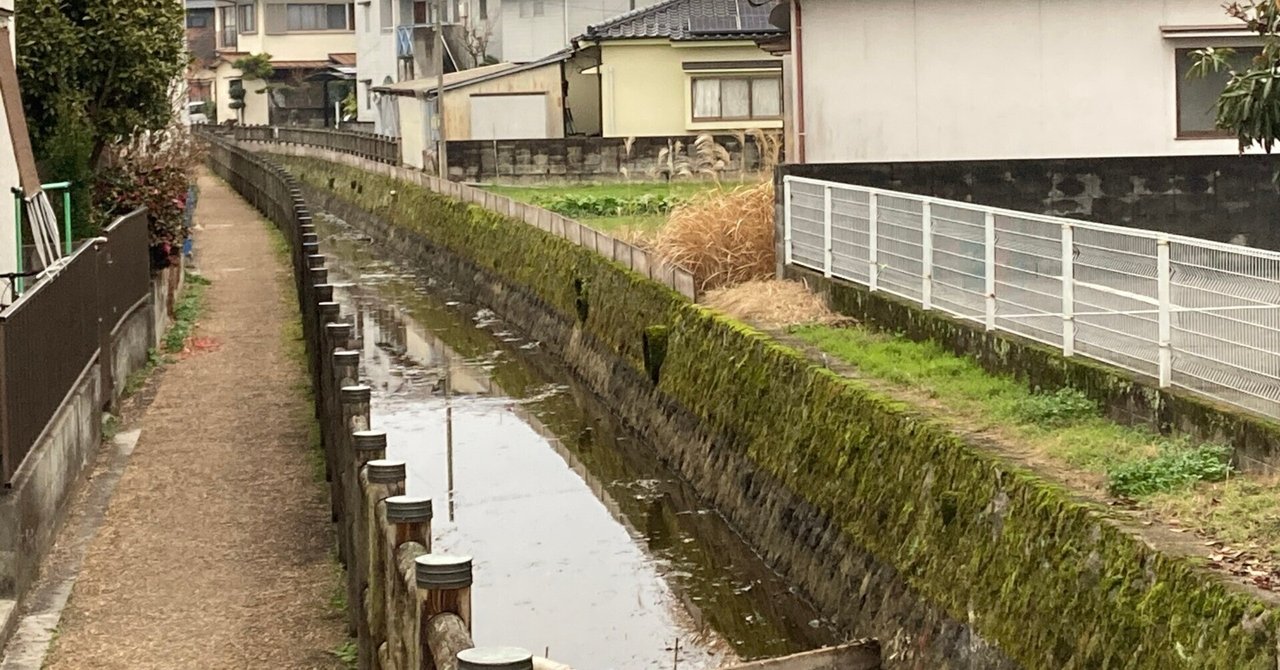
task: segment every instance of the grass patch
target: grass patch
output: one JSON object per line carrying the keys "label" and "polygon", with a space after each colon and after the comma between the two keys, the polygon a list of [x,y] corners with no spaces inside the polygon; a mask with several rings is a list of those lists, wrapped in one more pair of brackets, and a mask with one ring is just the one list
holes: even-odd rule
{"label": "grass patch", "polygon": [[204,296],[211,281],[200,275],[186,272],[183,290],[174,309],[174,321],[164,338],[164,350],[168,353],[178,353],[182,351],[196,324],[205,306]]}
{"label": "grass patch", "polygon": [[339,646],[331,652],[333,656],[339,660],[347,668],[356,668],[358,661],[358,650],[356,641],[348,640]]}
{"label": "grass patch", "polygon": [[[667,221],[666,210],[650,211],[657,203],[665,201],[682,202],[702,193],[720,188],[732,190],[739,183],[700,182],[627,182],[604,184],[573,184],[538,186],[489,186],[487,190],[524,202],[546,207],[576,219],[584,224],[605,232],[621,234],[627,232],[642,234],[653,233]],[[592,211],[599,212],[601,207],[607,207],[610,202],[616,203],[615,213],[605,216],[587,213]],[[570,207],[575,211],[564,210],[558,204]]]}
{"label": "grass patch", "polygon": [[1164,444],[1159,456],[1121,464],[1108,471],[1108,488],[1113,495],[1135,498],[1166,492],[1183,490],[1200,481],[1217,482],[1225,480],[1230,472],[1230,449],[1219,445],[1189,445],[1172,442]]}
{"label": "grass patch", "polygon": [[1077,470],[1105,476],[1110,493],[1141,499],[1161,492],[1185,490],[1198,482],[1221,481],[1230,470],[1227,447],[1212,444],[1196,445],[1167,439],[1145,428],[1124,426],[1102,417],[1096,403],[1074,388],[1042,394],[1014,378],[989,374],[971,359],[958,357],[931,342],[920,342],[854,327],[803,326],[792,330],[798,337],[828,353],[857,367],[864,375],[928,396],[941,416],[974,431],[995,431]]}

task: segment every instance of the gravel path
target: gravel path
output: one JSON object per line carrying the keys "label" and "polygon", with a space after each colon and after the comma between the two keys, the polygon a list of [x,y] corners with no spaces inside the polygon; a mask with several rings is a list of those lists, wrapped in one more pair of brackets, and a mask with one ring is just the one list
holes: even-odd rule
{"label": "gravel path", "polygon": [[155,400],[140,421],[141,436],[74,589],[46,667],[58,669],[233,668],[341,668],[331,651],[343,642],[344,618],[327,604],[337,589],[325,489],[314,480],[307,450],[310,408],[304,394],[306,375],[287,355],[284,328],[296,309],[283,297],[289,284],[288,268],[275,256],[266,223],[221,181],[203,174],[196,222],[202,229],[197,240],[202,271],[213,283],[207,293],[207,310],[195,335],[206,340],[165,371]]}

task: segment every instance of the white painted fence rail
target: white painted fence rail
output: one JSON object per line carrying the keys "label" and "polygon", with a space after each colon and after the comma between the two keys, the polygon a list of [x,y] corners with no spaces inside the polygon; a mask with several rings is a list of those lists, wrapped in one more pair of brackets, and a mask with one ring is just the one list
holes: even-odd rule
{"label": "white painted fence rail", "polygon": [[885,190],[789,176],[784,178],[784,250],[786,262],[892,294],[957,317],[1058,347],[1068,356],[1084,356],[1155,378],[1161,387],[1180,387],[1274,418],[1280,418],[1280,253],[1149,231],[1001,209]]}

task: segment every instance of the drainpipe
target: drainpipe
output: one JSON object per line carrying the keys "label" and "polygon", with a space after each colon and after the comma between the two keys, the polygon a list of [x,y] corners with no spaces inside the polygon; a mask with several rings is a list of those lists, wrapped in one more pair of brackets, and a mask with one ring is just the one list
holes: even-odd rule
{"label": "drainpipe", "polygon": [[563,0],[563,8],[562,13],[564,38],[562,43],[568,45],[571,39],[569,32],[569,0]]}
{"label": "drainpipe", "polygon": [[796,154],[794,162],[801,164],[806,163],[806,132],[804,94],[803,43],[803,33],[801,0],[792,0],[793,12],[791,26],[793,41],[792,49],[794,61],[795,79],[794,83],[796,103],[795,123],[796,127]]}

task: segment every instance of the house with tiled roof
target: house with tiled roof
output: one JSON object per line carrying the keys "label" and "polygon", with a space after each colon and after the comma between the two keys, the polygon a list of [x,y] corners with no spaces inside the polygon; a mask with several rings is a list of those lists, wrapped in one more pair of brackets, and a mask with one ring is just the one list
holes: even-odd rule
{"label": "house with tiled roof", "polygon": [[596,54],[602,134],[608,137],[676,136],[707,132],[728,132],[750,129],[780,129],[783,124],[783,92],[782,59],[760,50],[756,41],[783,33],[767,19],[776,2],[772,0],[666,0],[589,27],[586,33],[576,40],[577,48]]}

